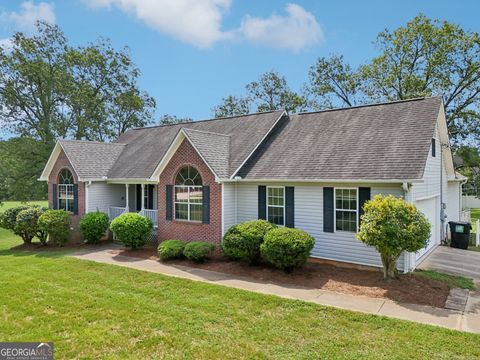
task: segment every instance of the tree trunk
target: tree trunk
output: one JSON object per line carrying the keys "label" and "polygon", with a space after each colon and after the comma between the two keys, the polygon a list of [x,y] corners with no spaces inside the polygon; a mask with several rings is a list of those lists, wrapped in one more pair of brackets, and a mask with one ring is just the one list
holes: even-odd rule
{"label": "tree trunk", "polygon": [[384,280],[391,281],[389,280],[396,279],[397,277],[397,273],[396,264],[398,257],[399,256],[394,256],[382,254],[381,257],[383,268]]}

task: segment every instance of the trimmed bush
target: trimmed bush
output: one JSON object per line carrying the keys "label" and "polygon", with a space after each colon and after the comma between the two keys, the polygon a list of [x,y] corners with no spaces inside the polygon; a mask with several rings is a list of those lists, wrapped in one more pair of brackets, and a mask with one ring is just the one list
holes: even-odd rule
{"label": "trimmed bush", "polygon": [[245,261],[249,263],[254,263],[260,259],[260,245],[263,243],[265,234],[277,226],[264,220],[255,220],[241,223],[230,227],[224,236],[222,246],[223,251],[228,257],[239,260]]}
{"label": "trimmed bush", "polygon": [[20,206],[8,209],[3,212],[0,217],[0,227],[11,231],[15,234],[22,237],[23,241],[26,243],[30,243],[32,239],[25,238],[19,233],[18,232],[16,228],[16,220],[18,213],[31,207],[26,205],[22,205]]}
{"label": "trimmed bush", "polygon": [[265,235],[264,242],[260,247],[261,254],[266,261],[278,268],[288,272],[305,264],[314,245],[314,238],[304,231],[299,229],[287,228],[277,228],[272,230],[271,230]]}
{"label": "trimmed bush", "polygon": [[127,247],[134,249],[142,248],[147,242],[153,228],[153,224],[151,220],[143,216],[136,213],[124,213],[112,221],[110,225],[110,230],[114,232],[117,238]]}
{"label": "trimmed bush", "polygon": [[85,214],[81,219],[79,223],[80,232],[87,243],[96,244],[103,237],[108,229],[109,221],[108,215],[106,213],[97,211]]}
{"label": "trimmed bush", "polygon": [[70,233],[70,221],[71,213],[64,210],[47,210],[39,217],[38,222],[39,229],[44,232],[48,234],[49,240],[53,245],[60,246],[64,245],[67,241],[69,237]]}
{"label": "trimmed bush", "polygon": [[186,258],[192,261],[197,262],[203,262],[208,256],[212,254],[215,248],[215,245],[211,243],[198,241],[194,241],[186,244],[183,253]]}
{"label": "trimmed bush", "polygon": [[180,240],[166,240],[161,243],[158,247],[158,254],[161,260],[165,260],[169,259],[178,258],[182,256],[183,255],[183,251],[185,247],[185,243]]}
{"label": "trimmed bush", "polygon": [[32,206],[19,212],[16,218],[15,232],[19,234],[26,243],[30,243],[34,237],[38,238],[42,244],[46,244],[47,239],[48,235],[47,232],[41,229],[38,224],[39,217],[48,209],[42,207],[36,206]]}
{"label": "trimmed bush", "polygon": [[364,212],[357,237],[361,241],[367,245],[375,247],[380,254],[383,266],[384,274],[384,279],[389,280],[397,277],[397,273],[396,264],[398,259],[403,252],[415,252],[426,246],[430,237],[431,231],[431,226],[427,218],[412,204],[410,204],[401,198],[397,198],[391,195],[387,196],[377,195],[371,200],[366,202],[364,206]]}

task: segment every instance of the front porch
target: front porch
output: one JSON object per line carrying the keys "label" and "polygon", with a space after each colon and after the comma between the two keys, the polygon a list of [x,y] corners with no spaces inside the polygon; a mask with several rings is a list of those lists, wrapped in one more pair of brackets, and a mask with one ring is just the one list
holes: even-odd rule
{"label": "front porch", "polygon": [[[124,206],[119,206],[116,204],[108,206],[108,214],[110,221],[125,213],[134,212],[146,217],[152,221],[154,228],[158,228],[158,223],[157,194],[157,185],[153,184],[124,184],[124,196],[120,196]],[[112,184],[111,186],[118,186],[118,184]]]}

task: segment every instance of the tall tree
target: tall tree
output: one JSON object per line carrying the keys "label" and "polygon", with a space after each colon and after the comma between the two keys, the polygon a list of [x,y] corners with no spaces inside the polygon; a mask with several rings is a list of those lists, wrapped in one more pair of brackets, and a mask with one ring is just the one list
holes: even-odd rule
{"label": "tall tree", "polygon": [[307,108],[306,98],[291,90],[288,85],[285,77],[274,71],[270,71],[261,75],[258,80],[250,82],[245,86],[246,92],[246,96],[238,97],[230,95],[222,99],[222,103],[213,108],[215,118],[222,117],[241,115],[250,113],[252,108],[257,112],[270,111],[275,110],[284,109],[292,113],[303,111]]}
{"label": "tall tree", "polygon": [[288,85],[285,77],[273,71],[263,73],[258,80],[250,83],[246,85],[247,94],[247,98],[251,99],[257,106],[257,111],[268,111],[282,109],[292,112],[302,111],[306,107],[304,98],[291,90]]}
{"label": "tall tree", "polygon": [[245,115],[250,113],[250,99],[242,97],[238,97],[230,95],[222,99],[222,103],[215,107],[213,110],[215,118],[234,116]]}
{"label": "tall tree", "polygon": [[0,49],[0,122],[12,132],[22,136],[29,136],[52,145],[57,138],[71,138],[93,140],[111,140],[129,128],[143,126],[151,122],[155,103],[153,99],[144,92],[138,89],[137,82],[140,72],[131,61],[127,48],[117,52],[107,40],[101,40],[86,47],[70,47],[60,27],[39,21],[37,25],[37,35],[29,37],[21,33],[14,33],[11,50]]}
{"label": "tall tree", "polygon": [[325,107],[343,105],[349,106],[359,103],[408,99],[421,96],[443,95],[449,131],[454,145],[466,139],[480,141],[480,38],[477,33],[464,30],[457,25],[445,21],[431,20],[423,15],[419,15],[405,25],[393,31],[386,30],[380,33],[375,42],[380,54],[369,62],[354,70],[339,57],[321,59],[311,68],[310,75],[309,92],[316,96],[317,107]]}
{"label": "tall tree", "polygon": [[194,120],[191,118],[186,118],[178,117],[174,115],[166,114],[165,114],[161,116],[158,122],[159,125],[169,125],[181,123],[190,122]]}

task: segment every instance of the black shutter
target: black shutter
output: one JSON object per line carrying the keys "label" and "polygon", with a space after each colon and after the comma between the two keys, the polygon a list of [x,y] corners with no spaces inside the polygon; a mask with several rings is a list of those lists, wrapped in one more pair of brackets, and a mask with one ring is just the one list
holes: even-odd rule
{"label": "black shutter", "polygon": [[142,197],[141,184],[137,184],[136,187],[136,210],[139,211],[141,210],[142,206],[142,201],[143,201]]}
{"label": "black shutter", "polygon": [[258,186],[258,219],[261,219],[266,220],[266,186]]}
{"label": "black shutter", "polygon": [[74,184],[73,187],[74,203],[73,207],[74,207],[73,211],[74,215],[78,215],[78,184]]}
{"label": "black shutter", "polygon": [[436,157],[436,142],[434,138],[432,138],[431,144],[432,150],[431,148],[432,157]]}
{"label": "black shutter", "polygon": [[52,184],[52,208],[54,209],[58,209],[58,199],[57,188],[57,184]]}
{"label": "black shutter", "polygon": [[360,187],[359,190],[359,226],[361,222],[361,217],[364,213],[364,209],[363,209],[365,202],[371,199],[371,188],[367,187]]}
{"label": "black shutter", "polygon": [[166,185],[166,209],[165,207],[166,220],[168,221],[172,220],[172,208],[173,190],[173,186],[171,185]]}
{"label": "black shutter", "polygon": [[295,224],[294,223],[294,187],[285,187],[285,226],[290,228],[294,228]]}
{"label": "black shutter", "polygon": [[334,232],[334,189],[331,187],[323,187],[323,216],[324,214],[323,223],[323,231],[326,232],[330,232],[330,233]]}
{"label": "black shutter", "polygon": [[153,203],[154,193],[154,185],[150,185],[152,184],[148,185],[148,209],[154,209]]}
{"label": "black shutter", "polygon": [[205,225],[210,223],[210,187],[208,186],[203,186],[202,189],[203,206],[202,213],[202,221]]}

